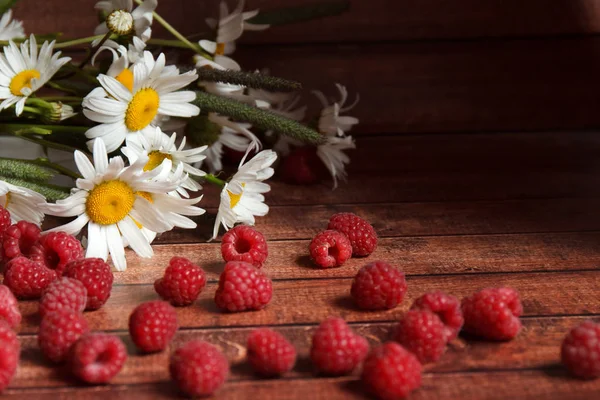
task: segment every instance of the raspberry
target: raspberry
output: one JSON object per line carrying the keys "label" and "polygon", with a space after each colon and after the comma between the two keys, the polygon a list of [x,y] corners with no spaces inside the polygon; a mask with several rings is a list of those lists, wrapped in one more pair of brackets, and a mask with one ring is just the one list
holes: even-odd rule
{"label": "raspberry", "polygon": [[291,184],[304,185],[308,185],[313,184],[319,181],[323,170],[323,165],[316,152],[316,147],[310,146],[303,146],[295,149],[290,152],[288,156],[283,159],[279,169],[279,173],[283,181]]}
{"label": "raspberry", "polygon": [[360,269],[353,281],[351,289],[351,294],[359,308],[367,310],[380,310],[393,308],[400,304],[404,298],[407,289],[407,285],[404,274],[398,269],[383,261],[378,261],[366,265]]}
{"label": "raspberry", "polygon": [[391,400],[404,399],[413,391],[421,386],[421,382],[422,366],[414,355],[397,343],[392,342],[388,342],[373,349],[366,359],[363,365],[363,370],[361,378],[362,382],[381,400]]}
{"label": "raspberry", "polygon": [[5,232],[8,227],[12,224],[10,212],[4,208],[5,207],[0,206],[0,236]]}
{"label": "raspberry", "polygon": [[69,310],[61,310],[63,311],[53,312],[48,314],[43,318],[39,328],[38,341],[40,348],[45,356],[53,362],[61,362],[65,360],[71,347],[81,336],[89,331],[87,322],[82,314]]}
{"label": "raspberry", "polygon": [[500,341],[512,339],[517,335],[521,327],[521,323],[518,317],[522,314],[523,311],[518,292],[511,288],[486,288],[462,300],[462,310],[464,317],[464,330],[470,333],[487,339]]}
{"label": "raspberry", "polygon": [[361,336],[354,333],[342,318],[329,318],[320,324],[313,336],[310,357],[314,365],[319,372],[329,375],[341,375],[349,373],[355,369],[364,359],[368,353],[369,347],[367,340]]}
{"label": "raspberry", "polygon": [[16,297],[24,299],[32,299],[40,297],[44,289],[56,279],[56,275],[55,271],[49,269],[42,264],[21,256],[12,259],[7,263],[4,279],[4,285],[8,286]]}
{"label": "raspberry", "polygon": [[84,335],[74,344],[69,355],[70,366],[74,375],[85,382],[95,384],[107,383],[121,370],[127,358],[127,352],[125,346],[119,337],[102,333],[94,333]]}
{"label": "raspberry", "polygon": [[330,219],[328,229],[336,230],[342,232],[347,236],[351,243],[354,256],[368,256],[376,249],[378,240],[377,235],[374,229],[367,221],[352,213],[336,213]]}
{"label": "raspberry", "polygon": [[64,232],[52,232],[45,235],[41,236],[38,243],[34,244],[30,250],[30,258],[43,262],[47,267],[56,271],[58,276],[62,276],[67,263],[84,257],[84,251],[82,245],[75,237]]}
{"label": "raspberry", "polygon": [[561,356],[562,362],[573,375],[581,378],[588,379],[600,377],[600,325],[591,321],[585,321],[570,331],[565,338],[562,344],[561,351]]}
{"label": "raspberry", "polygon": [[421,363],[434,362],[438,360],[444,353],[446,346],[445,326],[439,317],[431,311],[413,310],[407,312],[399,324],[394,336],[394,340],[401,344],[408,350],[415,354]]}
{"label": "raspberry", "polygon": [[238,225],[226,233],[222,238],[221,249],[222,256],[225,261],[243,261],[251,264],[258,268],[261,268],[268,255],[267,243],[263,235],[252,227],[245,225]]}
{"label": "raspberry", "polygon": [[20,345],[18,340],[16,334],[8,323],[0,319],[0,393],[7,387],[15,374],[19,362],[20,352]]}
{"label": "raspberry", "polygon": [[247,345],[248,355],[248,359],[254,370],[260,374],[266,376],[277,376],[289,371],[293,368],[296,360],[296,351],[293,345],[288,342],[284,336],[268,328],[261,328],[255,330],[249,335]]}
{"label": "raspberry", "polygon": [[444,293],[440,291],[434,291],[423,295],[414,301],[411,307],[411,310],[424,310],[434,312],[441,320],[445,326],[444,330],[447,342],[453,340],[459,333],[463,325],[464,321],[459,300],[455,297]]}
{"label": "raspberry", "polygon": [[39,312],[42,317],[51,312],[63,310],[69,310],[78,313],[82,313],[85,308],[87,300],[87,291],[84,285],[79,281],[73,278],[63,277],[51,283],[43,292],[39,307]]}
{"label": "raspberry", "polygon": [[188,342],[176,350],[171,356],[169,367],[171,377],[176,383],[180,390],[191,397],[200,396],[208,396],[214,392],[223,385],[229,373],[229,365],[225,356],[214,346],[202,340],[193,340]]}
{"label": "raspberry", "polygon": [[85,287],[87,291],[87,297],[86,310],[94,310],[98,309],[104,305],[110,296],[113,282],[113,275],[109,266],[106,262],[99,258],[86,258],[70,262],[65,269],[64,276],[79,280]]}
{"label": "raspberry", "polygon": [[157,352],[165,349],[174,336],[178,328],[177,316],[175,310],[169,303],[162,301],[152,301],[141,304],[137,307],[130,316],[129,321],[129,331],[134,344],[140,349],[145,352]]}
{"label": "raspberry", "polygon": [[197,298],[204,287],[206,283],[206,277],[204,272],[199,266],[195,265],[187,259],[182,257],[173,257],[165,271],[163,278],[156,280],[154,284],[155,290],[163,299],[169,301],[172,305],[179,306],[184,306],[192,304]]}
{"label": "raspberry", "polygon": [[20,324],[22,318],[18,306],[17,300],[11,291],[8,287],[4,285],[0,285],[0,321],[4,320],[6,322],[14,329]]}
{"label": "raspberry", "polygon": [[36,225],[26,221],[20,221],[6,228],[6,229],[2,237],[2,257],[4,262],[7,262],[12,259],[21,256],[29,256],[32,246],[39,240],[41,229]]}
{"label": "raspberry", "polygon": [[225,311],[236,312],[248,310],[258,310],[263,308],[270,302],[272,295],[272,284],[270,279],[263,273],[250,264],[245,262],[237,261],[231,261],[227,263],[223,272],[220,276],[219,283],[215,296],[215,300],[216,304],[220,309]]}
{"label": "raspberry", "polygon": [[352,248],[349,240],[344,234],[333,230],[328,230],[321,232],[314,237],[309,245],[309,250],[312,261],[322,268],[338,267],[344,264],[352,255]]}

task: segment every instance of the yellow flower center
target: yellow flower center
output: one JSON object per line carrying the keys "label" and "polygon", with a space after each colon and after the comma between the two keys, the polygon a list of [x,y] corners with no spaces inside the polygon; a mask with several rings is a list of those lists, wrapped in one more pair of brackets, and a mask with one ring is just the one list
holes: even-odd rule
{"label": "yellow flower center", "polygon": [[[243,191],[238,194],[232,193],[231,191],[227,190],[227,192],[230,198],[230,208],[233,209],[239,202],[242,196],[243,192]],[[241,185],[243,189],[245,187],[245,183],[243,183]]]}
{"label": "yellow flower center", "polygon": [[91,221],[101,225],[111,225],[117,223],[127,216],[133,207],[135,200],[135,194],[131,187],[125,182],[118,180],[102,182],[89,192],[86,202],[86,213],[89,217]]}
{"label": "yellow flower center", "polygon": [[22,96],[21,90],[26,87],[31,89],[31,80],[35,78],[38,79],[40,78],[40,72],[34,69],[29,70],[25,70],[17,74],[11,81],[9,87],[11,94],[18,96]]}
{"label": "yellow flower center", "polygon": [[226,44],[224,43],[217,43],[215,53],[215,55],[224,55],[225,51],[225,48]]}
{"label": "yellow flower center", "polygon": [[162,164],[162,162],[166,159],[172,160],[172,156],[170,154],[159,152],[161,151],[152,151],[148,154],[149,160],[147,163],[144,167],[144,171],[149,171],[154,169]]}
{"label": "yellow flower center", "polygon": [[157,92],[153,89],[149,88],[145,88],[140,90],[135,94],[130,102],[126,112],[125,120],[125,124],[129,131],[140,131],[151,123],[157,115],[158,111],[160,98]]}
{"label": "yellow flower center", "polygon": [[141,197],[147,200],[151,203],[153,203],[153,198],[151,193],[143,191],[137,191],[136,194]]}
{"label": "yellow flower center", "polygon": [[129,68],[125,68],[114,78],[121,83],[131,92],[133,91],[133,87],[134,79],[133,73]]}

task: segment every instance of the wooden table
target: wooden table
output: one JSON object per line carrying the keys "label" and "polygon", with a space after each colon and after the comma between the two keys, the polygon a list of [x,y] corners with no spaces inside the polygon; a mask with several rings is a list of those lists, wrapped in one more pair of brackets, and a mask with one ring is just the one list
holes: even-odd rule
{"label": "wooden table", "polygon": [[[184,255],[206,268],[210,282],[194,306],[177,309],[181,327],[172,348],[192,338],[203,338],[221,347],[233,365],[229,381],[215,399],[366,399],[356,377],[327,378],[313,376],[307,356],[311,333],[319,322],[331,315],[340,315],[373,344],[386,340],[391,329],[416,296],[436,288],[461,297],[483,287],[509,285],[520,291],[524,305],[523,330],[513,342],[497,343],[460,339],[452,343],[439,363],[427,366],[422,387],[411,399],[592,399],[600,393],[600,381],[586,382],[569,378],[558,363],[560,342],[569,328],[588,318],[597,319],[600,313],[598,251],[600,221],[598,181],[590,178],[599,171],[600,136],[587,133],[420,135],[363,138],[354,156],[349,182],[333,192],[328,185],[303,187],[274,182],[267,202],[273,207],[268,217],[259,219],[257,227],[269,238],[269,256],[265,269],[274,281],[274,299],[264,311],[233,314],[219,313],[212,299],[222,262],[219,243],[206,243],[211,217],[200,218],[203,228],[193,232],[177,231],[159,238],[153,260],[142,260],[129,253],[130,267],[125,273],[116,273],[112,297],[103,309],[85,314],[92,328],[117,334],[127,343],[130,356],[125,367],[109,386],[83,387],[42,359],[35,343],[38,321],[35,302],[22,302],[24,317],[20,332],[24,350],[18,375],[2,398],[59,399],[63,398],[124,399],[136,398],[159,399],[176,397],[167,372],[168,353],[141,355],[136,352],[127,333],[127,318],[136,304],[157,298],[152,285],[172,255]],[[307,242],[325,225],[330,214],[340,211],[353,211],[372,221],[380,236],[379,248],[368,259],[353,259],[341,268],[326,270],[313,269],[307,257]],[[409,287],[407,297],[397,309],[381,312],[358,312],[348,297],[352,277],[367,261],[384,259],[404,269]],[[253,327],[270,325],[287,336],[299,350],[299,361],[294,371],[282,379],[268,380],[255,378],[243,360],[245,339]],[[215,190],[207,190],[205,206],[214,214]]]}

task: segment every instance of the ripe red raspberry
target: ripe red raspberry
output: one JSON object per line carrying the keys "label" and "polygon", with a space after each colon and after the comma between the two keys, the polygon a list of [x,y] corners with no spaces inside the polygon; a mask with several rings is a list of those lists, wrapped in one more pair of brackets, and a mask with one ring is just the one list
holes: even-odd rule
{"label": "ripe red raspberry", "polygon": [[444,293],[440,291],[434,291],[423,295],[414,301],[410,309],[423,310],[427,310],[437,314],[445,325],[445,335],[448,342],[456,338],[464,323],[464,321],[459,300],[455,297]]}
{"label": "ripe red raspberry", "polygon": [[163,301],[152,301],[141,304],[137,307],[130,316],[129,323],[129,331],[134,344],[140,349],[145,352],[157,352],[165,349],[174,336],[178,328],[177,315],[174,308],[168,303]]}
{"label": "ripe red raspberry", "polygon": [[224,260],[228,262],[231,261],[243,261],[251,264],[258,268],[261,268],[268,255],[267,243],[263,235],[252,227],[245,225],[239,225],[228,231],[223,237],[221,245],[221,252]]}
{"label": "ripe red raspberry", "polygon": [[52,232],[45,235],[41,236],[38,243],[34,244],[30,250],[30,257],[45,264],[49,268],[55,270],[61,277],[67,264],[72,261],[80,259],[84,257],[84,251],[80,241],[73,236],[63,232]]}
{"label": "ripe red raspberry", "polygon": [[21,256],[29,256],[32,246],[39,240],[41,229],[36,225],[26,221],[20,221],[8,227],[2,236],[2,258],[5,263],[14,258]]}
{"label": "ripe red raspberry", "polygon": [[404,273],[398,269],[383,261],[377,261],[362,267],[355,277],[352,284],[351,290],[351,294],[359,308],[367,310],[380,310],[393,308],[400,304],[404,298],[407,289],[407,285]]}
{"label": "ripe red raspberry", "polygon": [[87,322],[82,314],[69,310],[61,310],[63,311],[53,312],[48,314],[43,318],[39,328],[38,341],[40,348],[45,356],[50,360],[57,363],[65,360],[72,345],[84,334],[90,331]]}
{"label": "ripe red raspberry", "polygon": [[421,382],[422,366],[413,354],[398,344],[393,342],[388,342],[373,349],[367,357],[363,365],[362,381],[372,393],[382,400],[391,400],[404,399],[413,391],[421,386]]}
{"label": "ripe red raspberry", "polygon": [[268,328],[261,328],[255,330],[249,335],[247,343],[248,359],[254,370],[258,373],[265,376],[276,376],[284,374],[292,369],[296,360],[296,351],[293,345],[282,335]]}
{"label": "ripe red raspberry", "polygon": [[91,333],[83,336],[74,344],[69,355],[69,359],[72,372],[78,378],[85,382],[95,384],[108,383],[122,368],[127,358],[127,352],[125,346],[119,337],[102,333]]}
{"label": "ripe red raspberry", "polygon": [[0,393],[7,387],[15,374],[19,362],[20,352],[20,345],[18,340],[16,334],[8,323],[0,319]]}
{"label": "ripe red raspberry", "polygon": [[155,290],[164,300],[168,301],[175,306],[184,306],[192,304],[197,298],[206,284],[206,277],[204,271],[200,267],[183,257],[173,257],[165,271],[163,278],[156,280],[154,284]]}
{"label": "ripe red raspberry", "polygon": [[110,296],[114,277],[109,265],[100,258],[87,258],[73,261],[68,264],[65,269],[64,276],[79,280],[85,287],[87,291],[87,297],[86,310],[94,310],[98,309],[104,305]]}
{"label": "ripe red raspberry", "polygon": [[320,324],[313,336],[310,357],[314,365],[319,372],[328,375],[343,375],[351,372],[363,361],[367,354],[369,349],[369,344],[365,338],[353,332],[343,319],[339,318],[329,318]]}
{"label": "ripe red raspberry", "polygon": [[222,310],[226,311],[235,312],[250,310],[258,310],[263,308],[270,302],[272,295],[272,282],[266,275],[249,263],[238,261],[232,261],[227,263],[223,272],[220,276],[219,283],[215,296],[216,305]]}
{"label": "ripe red raspberry", "polygon": [[171,357],[169,367],[171,377],[175,382],[181,391],[187,395],[193,397],[207,396],[213,393],[223,385],[229,373],[229,365],[225,356],[214,346],[202,340],[193,340],[188,342],[174,352]]}
{"label": "ripe red raspberry", "polygon": [[4,320],[6,322],[14,329],[20,324],[22,317],[19,309],[17,300],[11,291],[8,287],[4,285],[0,285],[0,321]]}
{"label": "ripe red raspberry", "polygon": [[10,260],[6,266],[4,281],[4,285],[8,286],[16,297],[24,299],[32,299],[40,297],[44,289],[56,279],[56,275],[55,271],[49,269],[42,264],[24,257],[17,257]]}
{"label": "ripe red raspberry", "polygon": [[51,283],[44,291],[42,295],[39,307],[39,312],[42,317],[51,312],[65,310],[69,310],[78,313],[82,313],[85,308],[87,300],[87,291],[84,285],[79,281],[75,279],[66,277],[62,277]]}
{"label": "ripe red raspberry", "polygon": [[10,212],[4,208],[5,207],[0,206],[0,236],[4,233],[7,228],[12,224]]}
{"label": "ripe red raspberry", "polygon": [[309,245],[309,250],[312,261],[322,268],[338,267],[344,264],[352,255],[352,247],[347,237],[342,233],[332,230],[325,230],[314,237]]}
{"label": "ripe red raspberry", "polygon": [[394,336],[394,340],[402,345],[408,350],[415,354],[421,363],[434,362],[438,360],[444,353],[447,344],[445,332],[445,326],[438,316],[430,311],[417,310],[413,310],[407,312],[399,323]]}
{"label": "ripe red raspberry", "polygon": [[566,367],[574,376],[586,379],[590,379],[600,377],[600,325],[591,321],[585,321],[570,331],[565,338],[562,344],[561,351],[561,356],[562,362]]}
{"label": "ripe red raspberry", "polygon": [[308,185],[313,184],[319,181],[322,175],[324,165],[317,155],[315,146],[302,146],[294,149],[283,159],[279,168],[279,174],[284,182],[300,185]]}
{"label": "ripe red raspberry", "polygon": [[372,226],[367,221],[352,213],[336,213],[330,219],[328,229],[335,230],[343,233],[347,236],[351,243],[354,256],[368,256],[376,249],[378,239],[377,234]]}
{"label": "ripe red raspberry", "polygon": [[470,333],[487,339],[500,341],[512,339],[517,335],[521,327],[521,323],[518,317],[522,314],[523,311],[518,292],[511,288],[486,288],[462,300],[462,310],[464,318],[464,330]]}

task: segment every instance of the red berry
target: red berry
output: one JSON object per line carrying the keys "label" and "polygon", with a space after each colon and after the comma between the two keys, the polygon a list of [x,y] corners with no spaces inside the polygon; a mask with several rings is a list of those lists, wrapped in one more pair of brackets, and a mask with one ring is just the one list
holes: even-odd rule
{"label": "red berry", "polygon": [[77,313],[82,313],[85,308],[87,300],[87,291],[84,285],[79,281],[72,278],[64,277],[58,279],[50,284],[44,291],[42,295],[39,307],[40,316],[44,317],[48,313],[56,311],[67,310],[73,311]]}
{"label": "red berry", "polygon": [[21,256],[29,256],[32,246],[38,242],[41,231],[37,225],[26,221],[20,221],[8,227],[2,236],[2,257],[4,262],[7,262],[12,259]]}
{"label": "red berry", "polygon": [[57,277],[55,271],[49,269],[40,263],[21,256],[11,259],[6,266],[4,281],[4,285],[8,286],[16,297],[24,299],[32,299],[40,297],[44,289],[50,285]]}
{"label": "red berry", "polygon": [[404,273],[398,269],[383,261],[378,261],[366,265],[360,269],[353,281],[351,289],[351,294],[359,308],[367,310],[380,310],[393,308],[400,304],[404,298],[407,289],[407,285]]}
{"label": "red berry", "polygon": [[427,293],[416,299],[411,307],[411,310],[426,310],[435,313],[445,325],[444,333],[448,342],[456,338],[464,323],[464,321],[459,300],[455,297],[444,293],[440,291],[436,291]]}
{"label": "red berry", "polygon": [[69,357],[71,369],[75,376],[85,382],[95,384],[108,383],[122,368],[127,358],[127,352],[125,346],[119,337],[102,333],[92,333],[83,336],[78,340],[72,348]]}
{"label": "red berry", "polygon": [[446,346],[445,326],[438,316],[430,311],[414,310],[407,312],[403,318],[399,323],[394,336],[394,340],[402,345],[408,350],[415,354],[421,363],[434,362],[438,360],[444,353]]}
{"label": "red berry", "polygon": [[20,345],[15,332],[14,332],[9,324],[3,320],[0,320],[0,393],[8,386],[16,372],[19,361],[20,353]]}
{"label": "red berry", "polygon": [[347,236],[351,243],[354,256],[368,256],[376,249],[378,239],[377,234],[372,226],[367,221],[352,213],[339,213],[333,215],[330,219],[328,229],[335,230],[343,233]]}
{"label": "red berry", "polygon": [[272,295],[272,284],[270,279],[263,273],[250,264],[245,262],[237,261],[232,261],[227,263],[223,272],[220,276],[219,283],[215,296],[216,305],[222,310],[226,311],[235,312],[250,310],[258,310],[263,308],[270,302]]}
{"label": "red berry", "polygon": [[344,264],[352,255],[352,247],[347,237],[342,233],[332,230],[328,230],[321,232],[314,237],[309,245],[309,250],[312,261],[322,268],[338,267]]}
{"label": "red berry", "polygon": [[323,170],[323,165],[316,152],[316,147],[308,146],[294,148],[282,161],[279,170],[279,174],[283,181],[291,184],[308,185],[313,184],[319,181]]}
{"label": "red berry", "polygon": [[248,355],[248,359],[254,370],[258,373],[265,376],[276,376],[284,374],[292,369],[296,360],[296,351],[293,345],[288,342],[284,336],[268,328],[261,328],[253,331],[248,338],[247,347]]}
{"label": "red berry", "polygon": [[600,377],[600,325],[591,321],[585,321],[570,331],[565,338],[562,344],[561,351],[561,356],[562,362],[566,367],[574,376],[586,379],[590,379]]}
{"label": "red berry", "polygon": [[20,324],[22,317],[19,309],[17,300],[11,291],[8,287],[4,285],[0,285],[0,321],[4,320],[6,322],[14,329]]}
{"label": "red berry", "polygon": [[225,261],[243,261],[251,264],[258,268],[261,268],[268,255],[267,243],[263,235],[252,227],[245,225],[238,225],[226,233],[222,238],[221,249],[222,256]]}
{"label": "red berry", "polygon": [[174,308],[168,303],[163,301],[152,301],[141,304],[137,307],[130,316],[129,323],[129,331],[134,344],[140,349],[145,352],[157,352],[165,349],[174,336],[178,328],[177,315]]}
{"label": "red berry", "polygon": [[0,206],[0,237],[12,223],[11,220],[11,216],[9,211],[4,208],[4,207]]}
{"label": "red berry", "polygon": [[199,396],[207,396],[213,393],[223,385],[229,373],[229,365],[225,356],[214,346],[202,340],[194,340],[188,342],[174,352],[171,357],[169,367],[171,377],[183,393],[192,397]]}
{"label": "red berry", "polygon": [[59,277],[62,275],[67,264],[72,261],[80,259],[84,257],[84,251],[80,241],[73,236],[63,232],[52,232],[45,235],[41,236],[38,243],[34,244],[30,250],[30,258],[43,262],[47,267],[56,271]]}
{"label": "red berry", "polygon": [[388,342],[373,349],[367,357],[363,365],[362,381],[370,390],[374,394],[381,400],[391,400],[404,399],[413,391],[421,386],[421,382],[422,366],[414,355],[397,343],[392,342]]}
{"label": "red berry", "polygon": [[113,274],[108,264],[100,258],[86,258],[73,261],[68,264],[65,269],[64,276],[79,280],[85,287],[87,291],[87,299],[86,310],[94,310],[98,309],[104,305],[110,296],[113,282]]}
{"label": "red berry", "polygon": [[183,257],[173,257],[170,261],[169,265],[166,269],[163,277],[155,281],[154,286],[156,291],[162,299],[168,301],[175,306],[184,306],[192,304],[198,297],[206,283],[206,277],[204,271],[200,267]]}
{"label": "red berry", "polygon": [[84,334],[90,331],[87,322],[82,314],[69,310],[61,310],[63,311],[53,312],[46,315],[41,322],[38,335],[38,342],[43,354],[50,360],[54,362],[61,362],[65,360],[72,345]]}
{"label": "red berry", "polygon": [[363,361],[367,354],[369,349],[369,344],[365,338],[353,332],[343,319],[339,318],[329,318],[320,324],[313,336],[310,357],[314,365],[319,372],[329,375],[343,375],[351,372]]}
{"label": "red berry", "polygon": [[464,318],[464,331],[487,339],[500,341],[509,340],[516,336],[521,328],[521,323],[518,317],[522,314],[523,311],[518,292],[511,288],[486,288],[462,300],[462,310]]}

